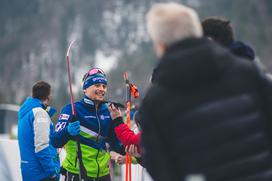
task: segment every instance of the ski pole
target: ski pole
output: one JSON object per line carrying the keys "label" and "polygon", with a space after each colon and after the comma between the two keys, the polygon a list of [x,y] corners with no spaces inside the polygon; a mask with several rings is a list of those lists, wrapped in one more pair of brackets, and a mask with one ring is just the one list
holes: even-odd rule
{"label": "ski pole", "polygon": [[[74,98],[72,88],[72,84],[70,68],[70,61],[69,56],[70,50],[75,41],[71,41],[68,47],[66,55],[66,59],[68,76],[69,85],[70,95],[72,111],[72,115],[73,115],[71,122],[77,121],[76,120],[76,112],[74,102]],[[79,140],[79,136],[76,136],[75,139],[76,140],[77,156],[79,168],[79,180],[82,181],[86,181],[87,179],[87,173],[85,168],[83,164],[82,158],[82,154]]]}
{"label": "ski pole", "polygon": [[[131,102],[131,96],[132,94],[134,98],[137,98],[139,95],[138,90],[136,86],[130,83],[127,72],[124,73],[124,78],[126,86],[126,102],[127,106],[126,113],[126,121],[129,128],[130,128],[131,124],[130,120],[131,120],[130,116]],[[126,181],[131,181],[132,177],[131,176],[131,172],[132,174],[131,168],[132,158],[126,152]]]}

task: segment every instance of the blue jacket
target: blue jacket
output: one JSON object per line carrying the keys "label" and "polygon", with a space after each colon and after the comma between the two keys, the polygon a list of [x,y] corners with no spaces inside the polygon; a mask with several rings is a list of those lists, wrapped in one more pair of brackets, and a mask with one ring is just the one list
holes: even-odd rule
{"label": "blue jacket", "polygon": [[57,150],[52,146],[50,137],[52,136],[54,131],[52,122],[49,114],[53,114],[54,110],[52,113],[53,108],[48,112],[45,110],[41,100],[29,97],[28,97],[23,104],[20,109],[18,115],[18,139],[20,151],[21,163],[21,171],[23,180],[28,181],[37,181],[56,175],[59,177],[59,173],[60,165]]}
{"label": "blue jacket", "polygon": [[[96,111],[95,104],[93,101],[86,97],[81,101],[75,103],[76,115],[75,119],[80,121],[80,135],[79,137],[81,145],[83,163],[87,171],[88,177],[100,177],[109,174],[108,166],[108,162],[110,158],[109,154],[106,151],[106,142],[110,144],[111,149],[120,152],[122,147],[115,134],[110,128],[111,124],[111,118],[110,113],[105,103],[103,103]],[[53,137],[52,142],[54,146],[60,148],[65,145],[66,153],[66,157],[62,165],[66,170],[73,173],[78,174],[78,168],[76,164],[76,146],[74,137],[70,136],[67,130],[67,126],[72,119],[71,103],[63,108],[59,118],[58,122],[55,127],[55,133]]]}

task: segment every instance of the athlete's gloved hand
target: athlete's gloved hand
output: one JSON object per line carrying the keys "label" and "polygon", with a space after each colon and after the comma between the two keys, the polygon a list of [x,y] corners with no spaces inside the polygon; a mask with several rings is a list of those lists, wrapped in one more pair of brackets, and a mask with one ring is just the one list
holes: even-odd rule
{"label": "athlete's gloved hand", "polygon": [[76,122],[69,123],[67,127],[68,133],[72,136],[74,136],[79,135],[80,131],[80,122],[78,121],[74,121]]}

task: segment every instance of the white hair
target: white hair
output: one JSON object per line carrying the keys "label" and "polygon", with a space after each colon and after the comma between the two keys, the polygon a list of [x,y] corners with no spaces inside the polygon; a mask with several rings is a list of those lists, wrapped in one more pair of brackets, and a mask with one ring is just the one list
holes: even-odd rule
{"label": "white hair", "polygon": [[147,30],[150,35],[153,42],[159,42],[164,44],[168,46],[175,42],[186,38],[193,37],[201,37],[203,33],[200,20],[196,12],[192,9],[183,5],[175,3],[158,3],[153,6],[147,14],[146,19],[147,17]]}

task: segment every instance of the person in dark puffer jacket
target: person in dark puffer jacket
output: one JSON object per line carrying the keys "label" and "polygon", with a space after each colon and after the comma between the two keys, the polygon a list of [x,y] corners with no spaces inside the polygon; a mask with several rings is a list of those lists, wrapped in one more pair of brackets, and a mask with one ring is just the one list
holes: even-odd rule
{"label": "person in dark puffer jacket", "polygon": [[216,42],[230,50],[233,54],[239,57],[244,58],[255,63],[259,69],[265,73],[267,77],[270,81],[272,84],[272,76],[267,70],[264,65],[256,55],[254,49],[249,45],[243,42],[235,40],[234,35],[234,31],[230,20],[228,20],[222,17],[209,17],[207,18],[201,22],[204,36],[215,41]]}
{"label": "person in dark puffer jacket", "polygon": [[193,175],[201,175],[205,181],[265,181],[272,180],[271,125],[272,89],[271,85],[253,62],[237,58],[226,49],[213,42],[203,38],[200,22],[194,10],[179,4],[156,4],[147,15],[147,23],[148,31],[155,46],[156,52],[160,60],[153,74],[152,84],[143,101],[140,109],[142,125],[142,143],[145,151],[143,155],[145,166],[154,180],[159,181],[179,181],[188,180]]}
{"label": "person in dark puffer jacket", "polygon": [[223,46],[227,48],[235,55],[249,60],[254,61],[255,57],[255,53],[252,47],[245,43],[240,41],[236,41],[234,37],[234,33],[233,28],[230,21],[222,17],[209,17],[202,21],[202,25],[204,36],[210,38],[218,43]]}

